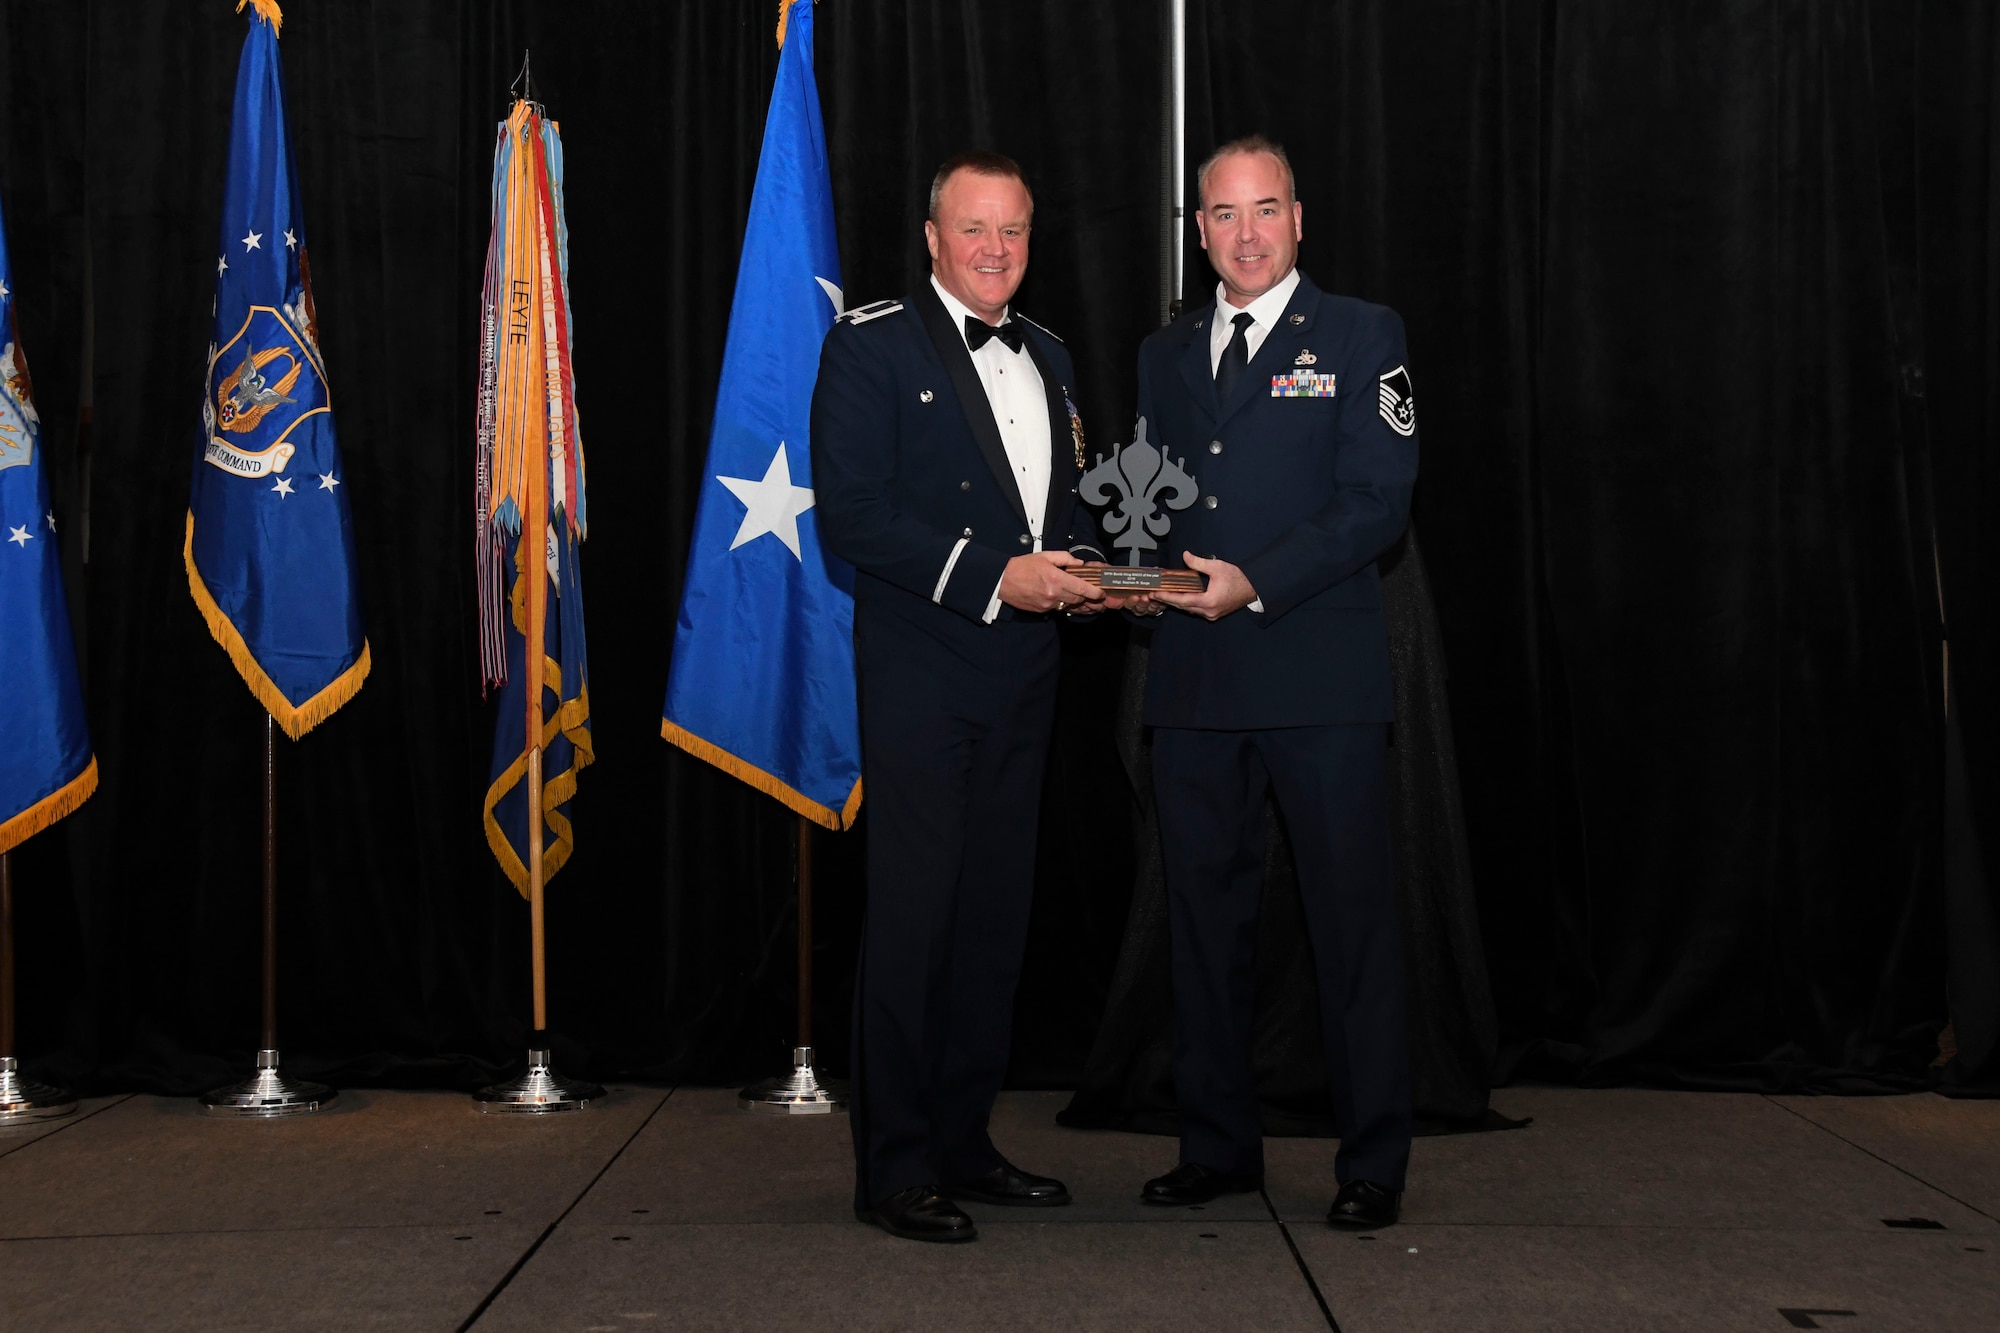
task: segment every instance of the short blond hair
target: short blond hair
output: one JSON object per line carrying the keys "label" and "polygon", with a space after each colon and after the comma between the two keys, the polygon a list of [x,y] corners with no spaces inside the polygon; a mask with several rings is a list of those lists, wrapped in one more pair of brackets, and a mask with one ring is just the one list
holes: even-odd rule
{"label": "short blond hair", "polygon": [[1211,170],[1223,158],[1239,155],[1266,154],[1276,159],[1284,174],[1289,202],[1295,201],[1297,197],[1294,173],[1284,148],[1273,140],[1261,134],[1254,134],[1233,140],[1218,147],[1199,165],[1197,172],[1197,194],[1199,207],[1207,207],[1206,186]]}
{"label": "short blond hair", "polygon": [[1023,190],[1029,194],[1031,213],[1033,204],[1032,192],[1019,165],[1011,158],[996,152],[976,150],[959,154],[941,164],[934,176],[928,198],[927,219],[934,223],[938,223],[942,192],[952,176],[960,172],[989,177],[1011,178],[1021,183]]}

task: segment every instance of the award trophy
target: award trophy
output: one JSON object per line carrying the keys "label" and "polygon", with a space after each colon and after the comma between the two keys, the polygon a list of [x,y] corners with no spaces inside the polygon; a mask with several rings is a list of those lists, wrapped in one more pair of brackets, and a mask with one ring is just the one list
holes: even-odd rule
{"label": "award trophy", "polygon": [[1105,515],[1103,527],[1113,535],[1112,546],[1127,552],[1126,564],[1095,569],[1072,569],[1067,571],[1108,591],[1170,591],[1199,593],[1206,587],[1204,577],[1194,571],[1142,566],[1141,552],[1158,550],[1158,538],[1167,534],[1172,522],[1161,509],[1177,511],[1190,507],[1198,496],[1197,482],[1180,463],[1169,460],[1146,439],[1147,422],[1142,416],[1137,423],[1133,443],[1115,447],[1109,459],[1102,456],[1080,479],[1080,495],[1089,504],[1107,507],[1116,495],[1118,507]]}

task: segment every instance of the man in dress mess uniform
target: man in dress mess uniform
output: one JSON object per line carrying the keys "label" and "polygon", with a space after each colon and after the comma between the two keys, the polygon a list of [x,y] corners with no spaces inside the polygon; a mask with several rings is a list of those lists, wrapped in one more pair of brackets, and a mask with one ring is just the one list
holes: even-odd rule
{"label": "man in dress mess uniform", "polygon": [[1036,1207],[1069,1203],[1063,1183],[1015,1168],[990,1141],[987,1122],[1007,1064],[1012,1009],[1029,919],[1040,790],[1053,721],[1058,662],[1057,618],[1106,609],[1102,591],[1068,572],[1085,559],[1102,562],[1090,516],[1075,494],[1082,453],[1071,360],[1060,339],[1009,308],[1027,267],[1033,201],[1017,164],[994,153],[968,153],[943,164],[932,185],[926,231],[932,278],[911,295],[847,311],[827,334],[812,406],[811,447],[819,523],[829,549],[855,566],[855,643],[868,826],[866,922],[857,977],[852,1102],[857,1217],[902,1238],[971,1241],[977,1231],[956,1200]]}
{"label": "man in dress mess uniform", "polygon": [[1140,409],[1155,444],[1197,478],[1201,498],[1174,521],[1171,549],[1209,580],[1203,593],[1156,593],[1134,609],[1161,615],[1152,645],[1143,720],[1150,727],[1172,939],[1176,1091],[1182,1122],[1179,1166],[1143,1187],[1146,1202],[1183,1206],[1262,1187],[1264,1155],[1251,1060],[1254,937],[1262,882],[1265,796],[1274,794],[1290,837],[1316,967],[1328,1074],[1341,1135],[1330,1224],[1364,1230],[1397,1221],[1412,1133],[1403,980],[1386,808],[1384,746],[1393,711],[1387,637],[1376,559],[1404,532],[1419,451],[1403,324],[1393,310],[1322,292],[1295,267],[1303,215],[1283,149],[1261,136],[1226,144],[1199,169],[1200,240],[1220,278],[1215,297],[1144,341],[1139,360]]}

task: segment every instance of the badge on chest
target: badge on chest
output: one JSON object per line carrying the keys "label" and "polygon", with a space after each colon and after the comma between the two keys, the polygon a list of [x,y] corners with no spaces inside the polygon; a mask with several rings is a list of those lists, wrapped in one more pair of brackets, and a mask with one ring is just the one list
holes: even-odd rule
{"label": "badge on chest", "polygon": [[1332,372],[1319,372],[1303,369],[1296,369],[1288,373],[1271,376],[1271,396],[1275,398],[1331,398],[1335,396],[1336,375]]}

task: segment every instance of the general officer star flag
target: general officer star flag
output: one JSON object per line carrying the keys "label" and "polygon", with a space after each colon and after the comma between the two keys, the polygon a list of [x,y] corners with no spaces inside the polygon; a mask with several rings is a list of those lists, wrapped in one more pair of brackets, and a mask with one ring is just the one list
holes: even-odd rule
{"label": "general officer star flag", "polygon": [[193,600],[255,696],[291,738],[297,739],[352,698],[371,668],[362,627],[346,483],[318,341],[304,226],[287,120],[277,42],[282,16],[274,0],[242,0],[252,7],[235,89],[215,288],[214,329],[202,402],[202,428],[195,452],[184,556]]}
{"label": "general officer star flag", "polygon": [[852,645],[852,569],[821,551],[813,508],[807,426],[821,342],[840,311],[841,296],[828,167],[813,68],[813,0],[795,0],[780,31],[781,51],[744,241],[675,641],[661,729],[668,740],[736,775],[828,829],[851,827],[862,799]]}
{"label": "general officer star flag", "polygon": [[[575,845],[568,809],[580,773],[593,759],[579,548],[586,534],[585,477],[575,398],[562,147],[557,126],[533,103],[519,99],[498,132],[492,190],[492,222],[484,288],[474,512],[483,680],[502,686],[483,821],[489,847],[517,889],[528,894],[527,690],[539,677],[543,789],[538,798],[546,830],[542,859],[544,882],[565,864]],[[542,613],[537,671],[523,670],[534,611]],[[543,583],[539,607],[529,604],[531,577]]]}
{"label": "general officer star flag", "polygon": [[54,515],[40,449],[39,423],[16,317],[13,277],[4,229],[0,228],[0,823],[0,855],[77,808],[96,788],[97,768],[88,733],[63,586]]}

